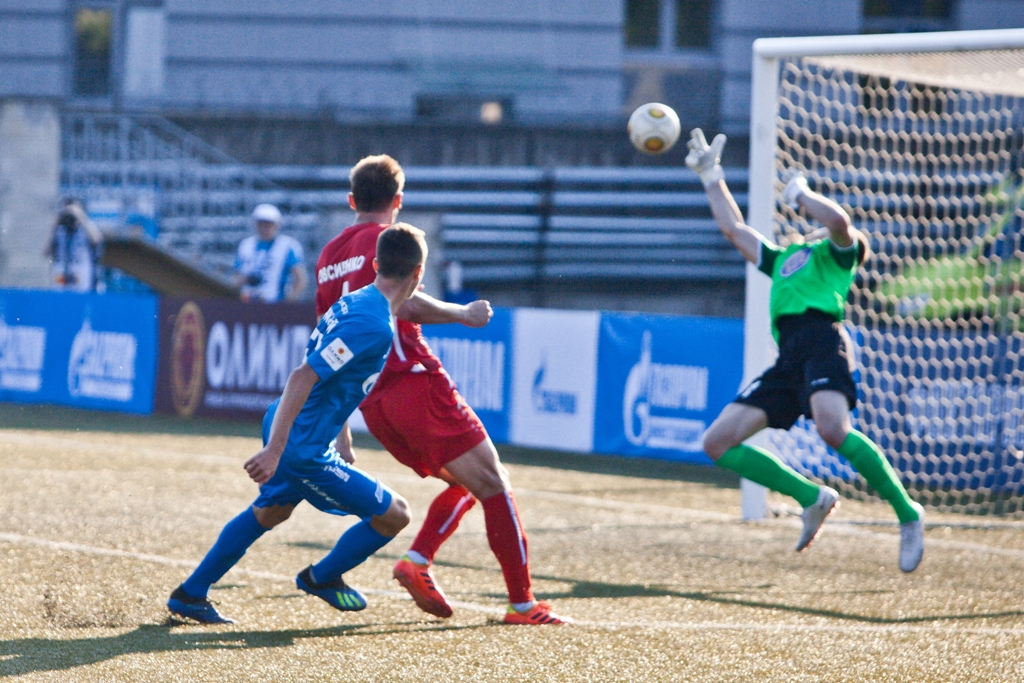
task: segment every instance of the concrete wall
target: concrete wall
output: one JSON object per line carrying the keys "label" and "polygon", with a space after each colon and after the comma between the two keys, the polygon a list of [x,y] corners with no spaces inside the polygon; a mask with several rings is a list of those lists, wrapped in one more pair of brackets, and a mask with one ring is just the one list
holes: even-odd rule
{"label": "concrete wall", "polygon": [[571,115],[587,118],[617,116],[620,107],[621,9],[620,0],[524,0],[513,4],[497,0],[428,0],[412,3],[370,3],[353,0],[311,3],[298,0],[166,0],[167,49],[164,106],[176,109],[275,111],[330,111],[340,118],[381,117],[402,120],[414,117],[417,94],[458,94],[511,99],[516,118],[532,120]]}
{"label": "concrete wall", "polygon": [[720,118],[722,131],[731,134],[746,134],[749,129],[750,103],[750,86],[753,40],[763,37],[852,34],[860,31],[862,6],[861,0],[819,0],[813,3],[802,0],[777,0],[771,3],[746,0],[719,0],[717,14],[718,38],[715,50],[719,58],[722,72]]}
{"label": "concrete wall", "polygon": [[65,0],[0,0],[0,97],[62,97],[66,95],[68,83],[67,59],[70,34],[65,12]]}
{"label": "concrete wall", "polygon": [[638,107],[649,102],[662,102],[674,108],[678,115],[684,131],[696,127],[708,129],[718,129],[720,93],[722,76],[717,59],[709,55],[703,58],[690,57],[678,62],[667,60],[648,60],[627,55],[623,64],[624,98],[623,115],[627,116]]}
{"label": "concrete wall", "polygon": [[[181,115],[323,116],[346,124],[387,121],[408,122],[417,116],[417,97],[451,98],[453,109],[478,107],[482,97],[511,103],[511,117],[522,123],[569,122],[584,126],[615,124],[643,101],[664,100],[678,109],[685,126],[716,128],[734,135],[746,132],[749,120],[751,43],[759,37],[848,34],[870,27],[899,27],[901,22],[862,18],[862,0],[778,0],[714,0],[711,48],[704,50],[625,51],[623,44],[624,0],[420,0],[406,3],[345,0],[157,0],[135,3],[117,0],[113,72],[117,94],[109,104]],[[0,97],[42,97],[69,100],[73,60],[71,21],[75,4],[67,0],[0,0]],[[920,25],[965,29],[1024,27],[1024,0],[953,0],[951,18]]]}
{"label": "concrete wall", "polygon": [[960,0],[956,4],[956,15],[957,29],[964,30],[1001,29],[1019,27],[1024,27],[1024,3],[1017,0]]}
{"label": "concrete wall", "polygon": [[60,121],[57,107],[52,104],[0,100],[0,287],[44,288],[49,285],[48,261],[42,254],[49,240],[58,201],[60,153]]}

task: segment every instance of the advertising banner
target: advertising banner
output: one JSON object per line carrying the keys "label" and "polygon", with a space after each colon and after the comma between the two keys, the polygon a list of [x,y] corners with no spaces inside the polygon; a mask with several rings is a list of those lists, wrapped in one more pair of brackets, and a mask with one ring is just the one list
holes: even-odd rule
{"label": "advertising banner", "polygon": [[156,331],[157,299],[148,295],[92,294],[20,290],[0,290],[0,401],[65,404],[78,407],[141,413],[152,413],[154,383],[157,358]]}
{"label": "advertising banner", "polygon": [[597,383],[597,356],[600,313],[593,311],[573,311],[542,309],[516,309],[513,318],[513,340],[510,441],[518,445],[591,452],[594,441],[594,412]]}
{"label": "advertising banner", "polygon": [[423,333],[429,346],[439,358],[463,397],[479,416],[492,439],[497,442],[507,442],[509,438],[508,407],[510,403],[510,382],[512,358],[512,310],[497,308],[490,323],[482,328],[470,328],[459,324],[423,326]]}
{"label": "advertising banner", "polygon": [[743,351],[743,322],[739,320],[606,313],[601,315],[598,361],[597,407],[595,412],[594,451],[598,452],[711,464],[702,450],[703,433],[718,414],[737,394],[742,377]]}
{"label": "advertising banner", "polygon": [[212,417],[249,418],[262,416],[268,405],[280,395],[291,371],[301,363],[316,318],[313,304],[251,304],[225,299],[185,299],[168,297],[160,300],[160,358],[156,402],[158,410],[186,416],[197,415]]}

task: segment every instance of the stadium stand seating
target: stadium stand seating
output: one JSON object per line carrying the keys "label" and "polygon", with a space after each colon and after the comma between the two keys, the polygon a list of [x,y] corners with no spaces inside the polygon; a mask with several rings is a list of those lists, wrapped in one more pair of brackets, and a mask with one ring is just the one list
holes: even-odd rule
{"label": "stadium stand seating", "polygon": [[[552,279],[678,281],[743,279],[743,260],[717,231],[697,177],[685,169],[643,168],[407,167],[405,210],[440,214],[445,260],[459,262],[465,285],[505,282],[533,283]],[[156,205],[159,225],[158,246],[192,259],[215,273],[229,271],[237,243],[252,231],[248,215],[257,203],[276,203],[285,215],[283,230],[299,239],[311,254],[320,250],[318,227],[325,213],[347,207],[348,167],[254,166],[240,163],[160,117],[73,113],[66,116],[62,179],[64,192],[92,200],[116,200],[126,213],[140,194],[150,193]],[[726,176],[742,208],[746,202],[747,170],[729,169]]]}
{"label": "stadium stand seating", "polygon": [[[742,257],[721,236],[710,216],[706,196],[691,171],[680,169],[563,168],[438,168],[408,167],[404,205],[407,210],[440,212],[445,260],[460,262],[465,282],[530,281],[538,278],[633,279],[687,280],[692,279],[737,280],[744,276]],[[338,204],[347,194],[347,168],[262,167],[265,177],[302,193],[339,193],[330,203]],[[742,207],[746,201],[747,170],[729,169],[727,176]]]}

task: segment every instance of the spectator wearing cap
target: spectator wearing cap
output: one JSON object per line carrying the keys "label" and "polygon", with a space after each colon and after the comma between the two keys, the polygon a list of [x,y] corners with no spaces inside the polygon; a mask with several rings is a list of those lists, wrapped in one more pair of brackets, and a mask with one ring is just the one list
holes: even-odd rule
{"label": "spectator wearing cap", "polygon": [[307,285],[307,275],[304,268],[302,247],[294,238],[279,234],[282,213],[272,204],[260,204],[254,210],[252,216],[257,234],[245,238],[239,245],[234,266],[236,274],[236,285],[240,286],[242,299],[246,301],[257,300],[270,303],[286,300],[296,300]]}

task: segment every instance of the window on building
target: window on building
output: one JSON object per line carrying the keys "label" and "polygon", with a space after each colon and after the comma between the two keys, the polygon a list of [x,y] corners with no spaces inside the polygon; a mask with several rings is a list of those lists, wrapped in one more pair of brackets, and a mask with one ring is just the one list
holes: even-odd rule
{"label": "window on building", "polygon": [[624,39],[627,48],[646,49],[667,52],[679,49],[707,49],[711,43],[712,0],[625,0],[625,13]]}
{"label": "window on building", "polygon": [[489,97],[473,95],[451,94],[419,94],[416,99],[416,116],[421,119],[442,122],[478,122],[490,125],[506,122],[512,118],[512,99],[507,97]]}
{"label": "window on building", "polygon": [[165,11],[159,7],[131,7],[127,13],[124,47],[124,65],[122,79],[124,96],[131,99],[150,99],[157,98],[163,93],[165,40]]}
{"label": "window on building", "polygon": [[627,47],[640,48],[654,48],[659,46],[660,40],[660,0],[626,0],[625,43]]}
{"label": "window on building", "polygon": [[863,0],[863,12],[865,17],[911,17],[941,19],[949,19],[951,8],[951,0]]}
{"label": "window on building", "polygon": [[862,8],[863,18],[863,32],[868,33],[881,33],[953,30],[952,10],[953,0],[863,0]]}
{"label": "window on building", "polygon": [[675,35],[675,47],[682,48],[706,48],[710,46],[711,12],[711,3],[707,0],[676,0]]}
{"label": "window on building", "polygon": [[78,8],[74,16],[74,38],[75,54],[74,77],[74,91],[76,95],[87,96],[111,96],[112,75],[111,71],[113,15],[112,9],[102,8]]}

